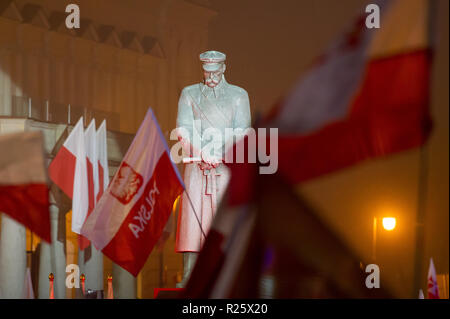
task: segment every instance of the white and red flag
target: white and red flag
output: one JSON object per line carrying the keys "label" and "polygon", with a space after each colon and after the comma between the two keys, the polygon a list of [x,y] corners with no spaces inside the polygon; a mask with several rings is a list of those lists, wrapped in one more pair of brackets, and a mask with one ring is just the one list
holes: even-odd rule
{"label": "white and red flag", "polygon": [[89,206],[88,179],[86,153],[85,140],[83,122],[83,117],[81,117],[67,138],[48,168],[50,178],[55,184],[59,186],[68,197],[72,199],[72,231],[79,234],[84,221],[85,221]]}
{"label": "white and red flag", "polygon": [[380,6],[380,28],[367,29],[366,22],[367,14],[363,14],[341,37],[337,39],[298,82],[290,93],[273,113],[266,127],[279,127],[279,154],[278,171],[289,183],[296,184],[353,165],[369,158],[379,157],[420,146],[426,141],[431,129],[431,121],[429,111],[429,91],[432,44],[430,40],[430,0],[393,1],[372,1]]}
{"label": "white and red flag", "polygon": [[0,211],[6,214],[21,224],[28,228],[42,239],[50,243],[51,239],[49,208],[49,192],[44,155],[44,146],[42,132],[24,132],[1,135],[0,140]]}
{"label": "white and red flag", "polygon": [[96,248],[134,276],[138,274],[160,236],[171,213],[174,201],[184,189],[184,185],[177,169],[172,162],[167,144],[151,109],[149,109],[134,139],[112,181],[97,204],[94,210],[89,216],[82,228],[81,233],[92,241]]}
{"label": "white and red flag", "polygon": [[96,201],[98,202],[100,198],[109,184],[109,173],[107,151],[107,137],[106,122],[104,119],[100,126],[96,132],[97,157],[98,161],[98,182],[99,188]]}
{"label": "white and red flag", "polygon": [[[95,123],[95,119],[92,119],[90,124],[86,129],[84,133],[86,152],[87,169],[88,185],[88,196],[89,200],[88,209],[86,216],[86,219],[93,210],[95,206],[96,200],[99,190],[98,160],[97,159],[97,145]],[[83,250],[88,247],[90,243],[88,239],[81,235],[79,235],[79,248]]]}
{"label": "white and red flag", "polygon": [[430,262],[427,279],[427,283],[428,291],[427,289],[428,295],[428,299],[440,299],[438,286],[436,272],[433,260],[434,259],[430,258]]}

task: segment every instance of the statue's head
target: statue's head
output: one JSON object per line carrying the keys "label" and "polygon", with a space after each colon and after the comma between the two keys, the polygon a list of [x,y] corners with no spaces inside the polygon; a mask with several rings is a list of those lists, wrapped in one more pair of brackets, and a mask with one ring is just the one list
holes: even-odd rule
{"label": "statue's head", "polygon": [[223,73],[225,72],[226,67],[225,63],[226,55],[223,53],[216,51],[207,51],[199,55],[202,63],[203,70],[204,84],[211,88],[213,88],[219,84],[223,77]]}

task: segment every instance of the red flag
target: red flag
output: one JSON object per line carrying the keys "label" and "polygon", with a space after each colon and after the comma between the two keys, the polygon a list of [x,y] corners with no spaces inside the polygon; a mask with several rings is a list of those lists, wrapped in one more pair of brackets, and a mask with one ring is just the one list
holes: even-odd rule
{"label": "red flag", "polygon": [[83,125],[83,118],[81,117],[49,166],[49,175],[51,180],[62,189],[67,196],[72,199],[72,231],[79,234],[82,225],[87,215],[89,206],[88,183],[87,169],[86,152]]}
{"label": "red flag", "polygon": [[255,226],[256,216],[256,211],[252,210],[247,206],[244,205],[233,209],[225,208],[219,210],[202,249],[185,290],[182,294],[188,298],[227,298],[235,282],[235,276],[248,249],[249,244],[252,239],[251,236]]}
{"label": "red flag", "polygon": [[438,286],[436,272],[432,258],[430,258],[430,262],[428,274],[427,278],[428,294],[428,299],[440,299]]}
{"label": "red flag", "polygon": [[184,188],[184,185],[178,171],[172,162],[167,144],[152,111],[149,109],[134,139],[112,181],[101,198],[96,207],[86,220],[81,232],[85,236],[91,240],[95,247],[112,260],[135,276],[138,274],[161,234],[172,210],[174,201]]}
{"label": "red flag", "polygon": [[41,132],[25,132],[23,133],[9,134],[0,136],[0,149],[3,150],[0,155],[0,211],[5,213],[13,219],[27,227],[45,241],[51,242],[49,207],[49,191],[47,183],[47,177],[45,165],[43,139]]}

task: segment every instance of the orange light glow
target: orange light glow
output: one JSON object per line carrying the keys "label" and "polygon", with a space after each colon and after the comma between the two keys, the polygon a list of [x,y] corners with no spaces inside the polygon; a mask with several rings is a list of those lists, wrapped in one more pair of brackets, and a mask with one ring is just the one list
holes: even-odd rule
{"label": "orange light glow", "polygon": [[396,218],[392,217],[386,217],[382,219],[383,227],[383,228],[388,231],[392,231],[395,228],[396,224]]}

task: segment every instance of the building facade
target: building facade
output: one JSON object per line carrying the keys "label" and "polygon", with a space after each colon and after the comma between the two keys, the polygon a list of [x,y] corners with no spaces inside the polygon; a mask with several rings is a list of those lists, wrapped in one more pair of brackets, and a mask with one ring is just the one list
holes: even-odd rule
{"label": "building facade", "polygon": [[[153,109],[168,143],[170,131],[175,127],[178,97],[182,88],[202,78],[197,55],[207,49],[209,23],[216,13],[208,7],[208,1],[165,0],[137,0],[132,2],[119,0],[76,0],[80,10],[80,29],[66,28],[66,2],[55,0],[6,0],[0,2],[0,134],[16,131],[37,129],[44,132],[48,162],[52,159],[63,137],[64,130],[73,126],[82,115],[86,126],[95,118],[97,126],[106,118],[108,130],[108,153],[111,177],[114,173],[149,107]],[[29,259],[24,261],[33,269],[33,277],[38,284],[35,290],[42,299],[48,297],[48,274],[50,270],[55,273],[55,294],[57,298],[71,298],[75,296],[73,289],[66,289],[62,282],[66,264],[77,263],[77,239],[70,229],[70,204],[53,189],[56,204],[52,212],[52,226],[64,231],[55,232],[57,240],[51,247],[40,244],[37,238],[2,214],[0,253],[0,281],[3,297],[20,297],[22,276],[11,279],[5,257],[19,250],[18,262],[22,264],[28,250]],[[126,272],[113,279],[116,297],[152,298],[155,287],[174,287],[182,271],[182,257],[174,252],[175,210],[170,224],[172,231],[163,251],[154,250],[136,281]],[[103,276],[106,290],[106,277],[114,272],[112,262],[105,257]],[[16,239],[9,237],[13,227]]]}

